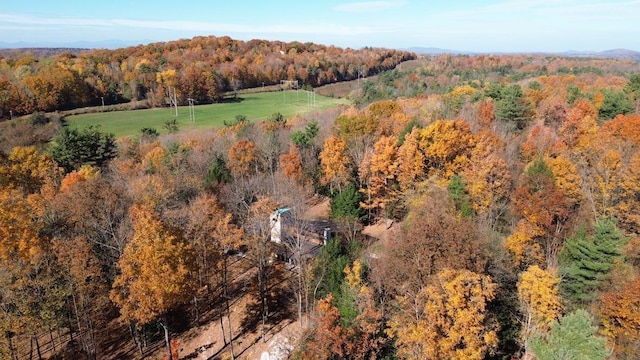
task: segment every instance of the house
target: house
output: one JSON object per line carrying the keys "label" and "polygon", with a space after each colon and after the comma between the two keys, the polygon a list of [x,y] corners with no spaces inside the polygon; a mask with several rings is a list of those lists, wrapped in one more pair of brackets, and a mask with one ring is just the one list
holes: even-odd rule
{"label": "house", "polygon": [[270,229],[271,241],[279,244],[285,242],[300,240],[318,246],[324,246],[327,242],[331,240],[332,232],[331,223],[327,220],[315,220],[315,221],[299,219],[295,219],[292,214],[291,209],[287,208],[282,208],[274,211],[270,216]]}

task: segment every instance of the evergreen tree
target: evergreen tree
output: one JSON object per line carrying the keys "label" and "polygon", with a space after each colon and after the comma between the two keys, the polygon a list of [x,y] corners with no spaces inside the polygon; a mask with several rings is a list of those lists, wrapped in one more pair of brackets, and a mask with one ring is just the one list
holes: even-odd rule
{"label": "evergreen tree", "polygon": [[521,130],[525,128],[528,122],[531,118],[531,111],[520,86],[516,84],[505,88],[500,93],[500,98],[497,103],[496,117],[500,120],[514,123],[517,130]]}
{"label": "evergreen tree", "polygon": [[596,289],[609,273],[615,261],[622,256],[621,250],[625,240],[613,219],[599,219],[594,226],[594,236],[588,236],[585,229],[580,230],[577,234],[567,241],[560,255],[561,271],[563,280],[560,286],[569,299],[577,303],[585,303],[594,299]]}
{"label": "evergreen tree", "polygon": [[454,175],[449,182],[448,187],[449,193],[451,198],[454,202],[458,211],[462,217],[473,217],[474,213],[470,205],[470,200],[469,196],[466,191],[462,176],[458,175]]}
{"label": "evergreen tree", "polygon": [[332,218],[337,219],[344,219],[346,218],[360,221],[364,218],[365,214],[364,210],[359,206],[362,199],[361,193],[357,190],[353,184],[349,184],[345,189],[336,194],[336,196],[330,201],[330,213]]}
{"label": "evergreen tree", "polygon": [[113,134],[100,132],[97,128],[89,127],[83,130],[64,128],[56,137],[53,141],[53,145],[50,151],[55,161],[68,172],[79,169],[82,165],[90,165],[98,167],[102,166],[117,155],[117,148],[115,142],[115,137]]}
{"label": "evergreen tree", "polygon": [[634,105],[629,95],[623,91],[603,90],[604,100],[598,112],[599,118],[602,120],[609,120],[614,118],[620,114],[631,114],[634,110]]}
{"label": "evergreen tree", "polygon": [[575,359],[588,360],[604,360],[609,355],[609,351],[605,346],[605,339],[595,335],[598,327],[592,326],[593,319],[584,309],[579,309],[574,312],[561,318],[559,322],[554,322],[546,340],[540,334],[531,340],[531,348],[533,352],[538,360],[571,360]]}

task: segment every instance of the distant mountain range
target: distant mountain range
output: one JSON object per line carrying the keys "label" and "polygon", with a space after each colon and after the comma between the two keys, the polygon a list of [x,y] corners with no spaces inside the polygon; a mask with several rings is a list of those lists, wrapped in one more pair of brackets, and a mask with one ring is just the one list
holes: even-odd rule
{"label": "distant mountain range", "polygon": [[95,41],[59,42],[6,42],[0,41],[0,49],[23,49],[28,48],[32,49],[39,48],[62,48],[85,49],[114,49],[151,43],[151,40],[131,41],[126,41],[113,39],[111,40]]}
{"label": "distant mountain range", "polygon": [[[605,58],[620,59],[628,59],[640,61],[640,52],[627,49],[610,49],[612,50],[598,51],[576,51],[572,50],[561,52],[530,52],[534,54],[546,54],[573,57]],[[450,54],[457,55],[461,54],[468,55],[493,54],[499,55],[506,54],[515,54],[510,52],[479,52],[463,51],[430,47],[412,47],[404,49],[419,54],[429,55]]]}
{"label": "distant mountain range", "polygon": [[[113,40],[96,41],[62,42],[34,43],[30,42],[6,42],[0,41],[0,56],[6,56],[19,50],[34,50],[41,55],[48,56],[46,49],[53,54],[57,53],[66,52],[78,53],[80,50],[101,49],[115,49],[155,42],[150,40],[133,41]],[[540,51],[529,53],[536,54],[546,54],[573,57],[608,58],[617,59],[629,59],[640,61],[640,52],[627,49],[613,49],[602,51],[578,51],[570,50],[562,52],[548,52]],[[447,54],[460,55],[469,55],[492,54],[498,55],[522,53],[525,52],[477,52],[439,48],[435,47],[409,47],[411,48],[399,49],[413,52],[418,54],[431,55]]]}

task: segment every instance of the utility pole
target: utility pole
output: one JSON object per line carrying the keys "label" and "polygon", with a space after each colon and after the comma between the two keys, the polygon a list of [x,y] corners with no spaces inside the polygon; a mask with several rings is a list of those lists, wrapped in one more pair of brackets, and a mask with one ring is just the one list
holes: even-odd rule
{"label": "utility pole", "polygon": [[195,122],[195,116],[194,99],[192,98],[188,98],[189,110],[190,121],[193,122]]}

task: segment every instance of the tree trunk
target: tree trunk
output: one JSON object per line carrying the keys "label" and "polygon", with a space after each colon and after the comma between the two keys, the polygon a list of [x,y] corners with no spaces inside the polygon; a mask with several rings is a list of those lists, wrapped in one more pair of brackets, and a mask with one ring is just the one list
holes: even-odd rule
{"label": "tree trunk", "polygon": [[38,360],[42,360],[42,356],[40,347],[39,342],[37,335],[35,336],[34,336],[36,347],[38,358]]}
{"label": "tree trunk", "polygon": [[220,302],[219,309],[219,314],[221,331],[223,335],[223,339],[224,345],[225,347],[227,345],[226,330],[225,332],[224,321],[225,309],[224,311],[225,304],[224,300]]}
{"label": "tree trunk", "polygon": [[[303,283],[302,278],[302,274],[303,268],[302,270],[301,251],[302,251],[300,245],[297,250],[297,262],[298,262],[297,266],[298,270],[297,269],[298,291],[297,297],[298,307],[298,317],[300,330],[301,332],[303,328],[302,309],[302,294],[303,288],[302,290]],[[300,242],[300,240],[297,241]]]}
{"label": "tree trunk", "polygon": [[55,340],[54,339],[53,335],[53,331],[51,327],[51,325],[48,325],[51,345],[54,352],[56,352]]}
{"label": "tree trunk", "polygon": [[162,328],[163,328],[164,332],[165,343],[167,348],[168,360],[173,360],[171,345],[169,336],[169,332],[168,323],[166,317],[161,318],[163,319],[158,320],[158,322]]}
{"label": "tree trunk", "polygon": [[195,315],[195,321],[197,325],[199,322],[199,315],[198,302],[197,295],[198,294],[194,293],[193,300]]}
{"label": "tree trunk", "polygon": [[223,292],[226,309],[226,313],[228,325],[230,344],[231,358],[234,360],[235,356],[233,344],[233,336],[231,320],[230,313],[230,308],[228,290],[228,267],[227,256],[225,253],[223,256]]}
{"label": "tree trunk", "polygon": [[10,358],[13,360],[18,360],[18,356],[17,356],[15,348],[13,344],[13,336],[9,336],[8,339],[9,344]]}
{"label": "tree trunk", "polygon": [[130,333],[135,344],[138,349],[141,356],[143,355],[143,351],[140,340],[138,339],[137,332],[132,322],[129,325]]}
{"label": "tree trunk", "polygon": [[266,321],[268,314],[268,306],[266,290],[266,281],[265,277],[266,265],[266,259],[262,258],[258,273],[259,281],[259,292],[261,300],[262,321],[261,328],[261,337],[264,343],[266,341]]}
{"label": "tree trunk", "polygon": [[30,344],[29,359],[32,360],[33,358],[33,342],[34,340],[33,335],[30,340]]}

